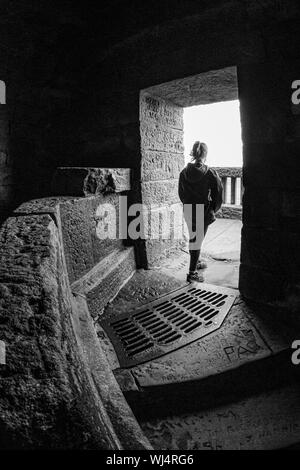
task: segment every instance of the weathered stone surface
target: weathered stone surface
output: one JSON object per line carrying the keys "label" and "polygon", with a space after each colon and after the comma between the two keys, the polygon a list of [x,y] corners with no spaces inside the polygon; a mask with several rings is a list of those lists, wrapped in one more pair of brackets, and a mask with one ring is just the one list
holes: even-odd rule
{"label": "weathered stone surface", "polygon": [[184,107],[200,105],[230,100],[236,100],[238,96],[237,76],[236,67],[229,67],[219,70],[215,70],[165,83],[151,87],[144,91],[155,97],[161,97],[179,106]]}
{"label": "weathered stone surface", "polygon": [[242,220],[242,206],[232,205],[227,205],[223,204],[220,210],[216,213],[216,217],[219,218],[233,219]]}
{"label": "weathered stone surface", "polygon": [[140,101],[140,121],[154,124],[154,125],[158,123],[162,126],[182,130],[183,128],[183,110],[181,105],[177,105],[173,99],[169,101],[167,96],[162,89],[161,96],[161,100],[155,90],[159,91],[159,87],[155,87],[152,89],[141,92]]}
{"label": "weathered stone surface", "polygon": [[[91,196],[86,198],[62,197],[47,198],[29,201],[19,206],[14,212],[16,215],[25,214],[50,214],[56,221],[60,228],[64,245],[64,254],[66,261],[70,282],[74,281],[91,269],[102,259],[115,249],[119,248],[123,245],[123,241],[119,239],[118,235],[119,225],[119,200],[117,195],[108,193],[106,196]],[[108,229],[115,220],[116,237],[110,238],[102,238],[98,236],[97,231],[99,227],[108,224]],[[103,218],[103,206],[111,215]]]}
{"label": "weathered stone surface", "polygon": [[222,178],[223,177],[236,177],[234,178],[240,177],[241,179],[242,175],[242,168],[240,167],[212,167],[213,169],[217,171],[218,175]]}
{"label": "weathered stone surface", "polygon": [[266,450],[283,449],[299,442],[300,437],[299,426],[300,417],[299,398],[299,387],[295,384],[291,386],[285,386],[280,389],[258,394],[214,409],[203,410],[192,413],[169,417],[162,419],[150,419],[142,424],[142,428],[156,450],[162,449],[171,451],[196,450]]}
{"label": "weathered stone surface", "polygon": [[[103,309],[110,300],[114,298],[124,284],[128,281],[135,271],[136,266],[134,254],[134,250],[132,247],[112,254],[110,258],[99,263],[96,282],[90,281],[90,277],[88,275],[85,284],[80,283],[83,287],[82,291],[86,296],[90,313],[95,319],[101,314]],[[72,289],[78,289],[78,284],[76,283],[72,285]]]}
{"label": "weathered stone surface", "polygon": [[185,246],[185,240],[174,240],[146,240],[145,245],[147,252],[147,256],[148,268],[154,267],[158,267],[163,260],[170,257],[175,255],[179,250]]}
{"label": "weathered stone surface", "polygon": [[182,154],[184,149],[183,146],[183,131],[166,126],[163,127],[159,122],[155,124],[150,123],[146,123],[142,121],[140,127],[141,135],[142,149],[149,150],[154,150],[166,152],[177,153]]}
{"label": "weathered stone surface", "polygon": [[1,399],[1,448],[111,448],[117,445],[112,429],[91,389],[89,374],[81,358],[72,325],[71,316],[72,307],[63,260],[59,236],[56,226],[49,215],[42,216],[29,216],[8,219],[1,231],[0,241],[1,269],[0,275],[1,301],[1,339],[6,342],[7,360],[6,367],[1,369],[0,377]]}
{"label": "weathered stone surface", "polygon": [[76,309],[74,323],[74,327],[78,341],[82,349],[84,358],[87,366],[92,373],[94,385],[94,391],[97,396],[100,390],[102,405],[109,415],[109,419],[116,433],[116,437],[120,443],[120,448],[128,450],[151,450],[151,446],[141,430],[119,387],[116,382],[102,348],[101,341],[97,337],[94,325],[91,321],[89,312],[86,301],[82,296],[76,296]]}
{"label": "weathered stone surface", "polygon": [[65,197],[52,197],[50,198],[43,198],[30,200],[23,203],[14,210],[14,213],[16,216],[21,215],[29,215],[48,214],[52,214],[59,218],[59,203],[65,201],[67,201],[71,198]]}
{"label": "weathered stone surface", "polygon": [[54,194],[64,196],[85,196],[112,193],[118,193],[130,190],[130,169],[89,168],[71,167],[64,168],[62,167],[57,169],[53,177],[52,186]]}
{"label": "weathered stone surface", "polygon": [[159,180],[174,179],[179,178],[179,174],[185,165],[184,156],[181,154],[165,152],[151,151],[146,151],[142,153],[141,168],[142,181],[152,181]]}
{"label": "weathered stone surface", "polygon": [[126,448],[143,449],[151,447],[143,435],[117,384],[104,356],[84,300],[80,296],[75,303],[71,294],[63,252],[63,245],[59,228],[53,219],[53,214],[19,215],[7,220],[0,232],[0,324],[0,339],[6,344],[6,365],[1,365],[0,376],[0,425],[1,429],[0,444],[2,449],[10,448],[37,449],[119,449]]}
{"label": "weathered stone surface", "polygon": [[[122,246],[123,241],[119,239],[118,233],[119,227],[119,196],[112,194],[105,196],[93,197],[77,199],[71,199],[60,205],[60,213],[62,228],[62,234],[70,282],[74,281],[82,276],[91,269],[102,259],[110,253],[116,248]],[[115,231],[110,239],[109,232],[107,238],[102,238],[98,236],[98,225],[108,224],[108,229],[115,226]],[[104,207],[107,212],[107,217],[105,216]]]}
{"label": "weathered stone surface", "polygon": [[178,179],[168,179],[170,180],[158,181],[154,181],[144,182],[141,184],[143,200],[143,204],[144,204],[150,207],[151,204],[156,205],[175,204],[179,202],[178,189]]}

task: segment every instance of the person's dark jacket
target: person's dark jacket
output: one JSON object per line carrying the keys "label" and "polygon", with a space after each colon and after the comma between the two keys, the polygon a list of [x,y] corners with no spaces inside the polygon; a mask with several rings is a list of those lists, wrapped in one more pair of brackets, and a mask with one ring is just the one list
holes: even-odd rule
{"label": "person's dark jacket", "polygon": [[215,219],[215,213],[220,209],[222,202],[223,186],[221,180],[216,171],[203,164],[197,167],[194,163],[189,163],[180,173],[178,189],[179,197],[183,204],[204,204],[205,208],[204,210],[205,224],[211,224]]}

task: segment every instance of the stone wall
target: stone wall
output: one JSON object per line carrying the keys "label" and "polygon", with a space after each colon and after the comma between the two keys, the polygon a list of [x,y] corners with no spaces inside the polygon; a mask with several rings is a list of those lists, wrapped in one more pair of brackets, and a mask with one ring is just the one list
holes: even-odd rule
{"label": "stone wall", "polygon": [[[142,203],[149,208],[152,206],[152,217],[156,215],[158,207],[163,207],[169,212],[175,205],[180,206],[178,194],[178,180],[179,174],[184,165],[183,142],[183,108],[163,99],[152,96],[147,91],[141,93],[140,104],[141,159],[141,193]],[[169,239],[154,239],[145,241],[147,265],[150,266],[158,262],[159,258],[166,256],[180,246],[180,241],[172,239],[171,231]],[[162,222],[158,220],[156,225],[151,227],[152,231],[156,230],[159,234]],[[147,216],[151,216],[147,211]]]}
{"label": "stone wall", "polygon": [[6,220],[0,232],[0,338],[6,345],[6,364],[0,364],[0,449],[145,449],[150,448],[125,400],[102,351],[85,299],[81,296],[72,295],[65,257],[62,229],[63,221],[60,217],[59,204],[64,202],[57,199],[44,199],[25,204],[16,211],[14,215]]}
{"label": "stone wall", "polygon": [[[274,53],[273,60],[257,66],[240,66],[239,77],[242,125],[244,148],[244,185],[242,247],[240,278],[240,289],[246,297],[268,301],[285,299],[288,306],[290,297],[296,299],[300,282],[299,235],[299,202],[299,190],[300,186],[299,169],[300,134],[300,119],[298,114],[293,114],[291,99],[291,84],[299,72],[299,63],[290,57],[291,50],[284,52],[280,50],[270,50],[270,55]],[[283,34],[278,31],[276,35],[276,42],[280,44]]]}

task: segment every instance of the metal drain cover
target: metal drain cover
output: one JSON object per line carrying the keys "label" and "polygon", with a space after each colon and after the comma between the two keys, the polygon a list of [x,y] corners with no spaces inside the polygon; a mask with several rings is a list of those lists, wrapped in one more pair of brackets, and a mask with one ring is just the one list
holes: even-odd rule
{"label": "metal drain cover", "polygon": [[118,357],[121,367],[131,367],[151,360],[170,352],[207,335],[220,327],[229,311],[236,297],[236,291],[227,288],[201,283],[186,286],[151,302],[129,313],[123,313],[117,317],[103,318],[100,322],[112,342]]}

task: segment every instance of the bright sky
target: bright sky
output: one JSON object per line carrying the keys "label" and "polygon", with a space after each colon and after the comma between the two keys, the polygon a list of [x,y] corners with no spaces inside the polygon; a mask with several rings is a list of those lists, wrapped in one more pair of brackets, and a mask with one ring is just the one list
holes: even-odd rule
{"label": "bright sky", "polygon": [[241,128],[239,106],[239,100],[230,101],[192,107],[184,108],[184,142],[186,163],[192,158],[189,155],[194,142],[197,140],[204,142],[208,145],[208,152],[207,161],[208,165],[221,167],[232,166],[242,166],[242,151]]}

